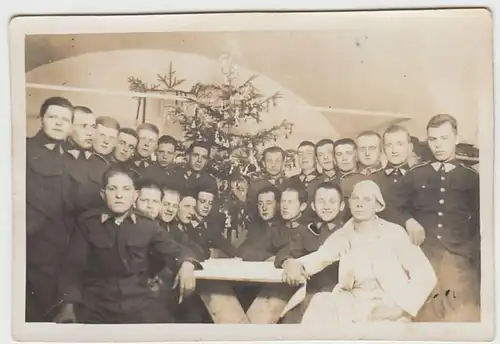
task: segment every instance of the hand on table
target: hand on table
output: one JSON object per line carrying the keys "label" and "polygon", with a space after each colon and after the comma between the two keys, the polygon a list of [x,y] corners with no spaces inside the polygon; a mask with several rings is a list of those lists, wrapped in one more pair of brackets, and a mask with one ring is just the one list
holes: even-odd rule
{"label": "hand on table", "polygon": [[54,319],[54,322],[59,323],[76,323],[76,316],[74,310],[73,304],[65,304],[59,312]]}
{"label": "hand on table", "polygon": [[301,284],[309,278],[303,267],[301,263],[294,259],[287,259],[283,264],[283,268],[282,281],[292,286],[297,286]]}

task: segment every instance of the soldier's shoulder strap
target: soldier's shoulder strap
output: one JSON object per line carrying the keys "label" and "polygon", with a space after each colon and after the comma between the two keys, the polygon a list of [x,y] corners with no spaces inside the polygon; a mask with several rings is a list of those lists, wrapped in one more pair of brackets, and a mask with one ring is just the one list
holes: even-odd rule
{"label": "soldier's shoulder strap", "polygon": [[422,167],[427,166],[430,164],[430,161],[424,161],[426,162],[422,162],[411,167],[410,167],[409,171],[412,171],[418,169]]}

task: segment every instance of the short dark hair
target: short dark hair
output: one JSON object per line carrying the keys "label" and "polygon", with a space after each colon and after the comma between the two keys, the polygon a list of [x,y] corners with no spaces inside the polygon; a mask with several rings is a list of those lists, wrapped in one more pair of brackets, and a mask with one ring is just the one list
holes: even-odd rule
{"label": "short dark hair", "polygon": [[268,193],[272,193],[273,194],[276,201],[277,202],[279,202],[281,197],[281,195],[280,191],[276,186],[272,185],[268,185],[268,186],[262,188],[257,192],[256,199],[257,200],[260,195]]}
{"label": "short dark hair", "polygon": [[271,153],[275,153],[279,152],[282,156],[284,159],[285,157],[285,152],[281,147],[277,146],[272,146],[267,148],[263,151],[262,158],[265,159],[266,154]]}
{"label": "short dark hair", "polygon": [[114,129],[119,130],[120,130],[120,125],[117,120],[111,117],[107,116],[99,116],[96,120],[96,126],[99,125],[101,125],[105,127]]}
{"label": "short dark hair", "polygon": [[198,198],[199,194],[202,192],[209,193],[213,195],[214,195],[214,199],[217,198],[218,194],[218,191],[216,186],[208,185],[202,185],[197,188],[195,192],[196,192],[196,198]]}
{"label": "short dark hair", "polygon": [[357,149],[357,145],[356,143],[353,139],[349,138],[342,138],[336,141],[335,140],[334,147],[334,151],[338,146],[345,145],[350,145],[355,149]]}
{"label": "short dark hair", "polygon": [[318,149],[319,148],[323,146],[330,144],[333,146],[335,146],[335,142],[333,140],[329,139],[321,139],[316,143],[315,148],[316,154]]}
{"label": "short dark hair", "polygon": [[50,106],[54,106],[63,107],[68,109],[71,110],[72,114],[72,119],[73,121],[74,113],[74,108],[72,104],[68,99],[61,97],[53,97],[46,99],[41,106],[39,114],[40,118],[44,117],[47,111]]}
{"label": "short dark hair", "polygon": [[394,124],[394,125],[389,126],[384,132],[382,136],[385,141],[385,136],[388,134],[400,132],[406,133],[408,140],[408,142],[411,142],[411,136],[409,132],[405,127],[398,125]]}
{"label": "short dark hair", "polygon": [[186,151],[187,154],[191,154],[196,147],[203,148],[207,150],[208,154],[209,157],[211,153],[211,146],[208,142],[202,141],[195,141],[190,145]]}
{"label": "short dark hair", "polygon": [[152,132],[158,135],[160,134],[160,130],[159,129],[156,125],[149,123],[141,123],[136,129],[136,130],[138,134],[140,130],[147,130]]}
{"label": "short dark hair", "polygon": [[83,106],[74,106],[74,112],[78,112],[76,111],[82,112],[88,114],[93,114],[93,112],[90,108]]}
{"label": "short dark hair", "polygon": [[183,190],[179,190],[180,200],[181,200],[188,197],[194,198],[196,201],[198,195],[196,191],[188,188],[187,188]]}
{"label": "short dark hair", "polygon": [[307,141],[303,141],[298,145],[297,149],[300,149],[302,147],[309,146],[313,148],[314,150],[315,148],[315,144],[311,141],[309,141],[305,140]]}
{"label": "short dark hair", "polygon": [[299,201],[302,205],[302,203],[307,203],[308,201],[308,196],[307,192],[302,185],[300,185],[297,183],[289,183],[283,188],[282,189],[281,194],[282,196],[284,192],[289,191],[293,191],[297,192]]}
{"label": "short dark hair", "polygon": [[158,190],[161,194],[161,198],[163,198],[164,194],[163,187],[162,189],[161,185],[152,179],[147,178],[143,178],[138,181],[138,190],[147,189],[151,189]]}
{"label": "short dark hair", "polygon": [[159,138],[158,143],[158,145],[165,144],[171,144],[175,147],[173,148],[177,148],[178,143],[176,139],[173,137],[169,135],[163,135]]}
{"label": "short dark hair", "polygon": [[120,128],[119,133],[119,134],[121,133],[126,134],[132,136],[138,140],[139,140],[138,134],[137,133],[134,129],[130,128]]}
{"label": "short dark hair", "polygon": [[313,194],[313,196],[312,200],[314,201],[315,198],[318,190],[321,189],[336,190],[340,197],[340,200],[343,201],[343,193],[341,187],[337,184],[335,184],[331,182],[322,182],[314,189]]}
{"label": "short dark hair", "polygon": [[130,178],[132,181],[134,187],[137,191],[139,177],[137,173],[134,171],[128,168],[117,165],[114,165],[104,172],[102,179],[102,183],[101,185],[104,190],[106,188],[110,178],[117,175],[124,175]]}
{"label": "short dark hair", "polygon": [[379,140],[381,140],[381,136],[378,132],[371,130],[365,130],[358,134],[356,138],[358,139],[359,138],[363,136],[375,136],[379,138]]}
{"label": "short dark hair", "polygon": [[458,125],[457,121],[455,117],[448,114],[439,114],[434,116],[429,120],[426,129],[428,132],[429,128],[436,128],[446,123],[449,123],[456,134],[458,131]]}
{"label": "short dark hair", "polygon": [[178,190],[169,186],[165,186],[161,189],[163,190],[163,194],[162,198],[163,198],[165,194],[170,193],[176,193],[179,197],[180,198],[182,197],[181,192]]}

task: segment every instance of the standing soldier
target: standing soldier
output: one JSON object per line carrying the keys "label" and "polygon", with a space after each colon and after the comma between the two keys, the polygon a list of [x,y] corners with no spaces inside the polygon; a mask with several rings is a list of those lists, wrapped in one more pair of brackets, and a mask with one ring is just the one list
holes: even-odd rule
{"label": "standing soldier", "polygon": [[406,173],[398,187],[394,201],[399,218],[399,222],[404,224],[414,244],[420,245],[433,266],[438,278],[438,288],[419,315],[420,321],[448,321],[452,322],[469,321],[479,321],[479,286],[478,275],[472,264],[472,258],[478,248],[473,240],[479,231],[479,176],[476,171],[456,161],[455,151],[458,140],[456,118],[444,113],[431,118],[427,126],[428,145],[434,156],[433,160],[416,166]]}
{"label": "standing soldier", "polygon": [[122,164],[123,166],[133,168],[132,161],[139,139],[137,132],[133,129],[129,128],[121,128],[118,133],[117,144],[113,151],[112,162],[118,164]]}
{"label": "standing soldier", "polygon": [[158,323],[167,322],[171,319],[163,304],[156,302],[153,292],[148,288],[148,251],[151,246],[164,257],[166,264],[175,261],[179,272],[177,277],[180,283],[181,296],[194,290],[195,284],[194,270],[199,264],[191,251],[176,243],[153,220],[134,213],[133,204],[138,195],[134,174],[130,170],[114,167],[105,173],[103,180],[103,196],[106,206],[88,211],[80,217],[66,256],[60,281],[60,294],[63,305],[62,310],[56,318],[56,322],[76,322],[100,324],[145,323]]}
{"label": "standing soldier", "polygon": [[[412,145],[410,135],[407,129],[398,125],[392,125],[383,133],[383,142],[384,152],[388,161],[387,165],[382,169],[373,174],[373,180],[377,183],[381,190],[388,209],[398,205],[393,203],[394,196],[401,180],[410,168],[408,162],[412,149]],[[388,211],[382,211],[379,216],[389,221],[394,222],[398,219],[391,219]]]}
{"label": "standing soldier", "polygon": [[177,169],[173,177],[174,182],[178,184],[182,193],[193,194],[201,187],[207,187],[213,189],[217,189],[217,183],[214,177],[209,174],[206,170],[210,157],[211,149],[210,145],[205,142],[198,141],[191,144],[186,151],[187,159],[187,167]]}
{"label": "standing soldier", "polygon": [[88,160],[91,154],[93,139],[96,127],[96,118],[94,113],[89,108],[82,106],[74,106],[74,119],[71,132],[68,138],[68,152],[76,159],[83,159]]}
{"label": "standing soldier", "polygon": [[170,178],[172,177],[174,170],[174,161],[177,144],[177,141],[172,136],[164,135],[159,138],[158,143],[158,147],[156,153],[157,157],[157,161],[153,162],[149,167],[143,170],[143,177],[151,179],[164,186],[170,183]]}
{"label": "standing soldier", "polygon": [[357,160],[356,156],[357,148],[355,141],[349,138],[343,138],[335,141],[334,146],[335,162],[341,178],[349,174],[353,173],[357,171]]}
{"label": "standing soldier", "polygon": [[382,169],[381,158],[382,145],[381,142],[381,137],[377,132],[371,131],[364,131],[358,135],[356,140],[357,152],[357,159],[360,166],[358,172],[350,174],[343,179],[342,185],[342,189],[345,199],[349,198],[355,184],[363,180],[373,179],[373,174]]}
{"label": "standing soldier", "polygon": [[110,166],[112,153],[115,146],[120,128],[119,124],[114,118],[103,116],[96,118],[96,129],[94,133],[93,144],[94,151],[87,164],[88,169],[80,171],[82,178],[76,187],[74,195],[79,213],[93,208],[102,206],[103,201],[100,194],[102,186],[102,178],[105,172]]}
{"label": "standing soldier", "polygon": [[152,155],[155,151],[158,145],[159,134],[159,130],[157,126],[153,124],[149,123],[142,123],[137,127],[136,131],[138,135],[139,139],[136,150],[136,155],[134,158],[134,164],[140,176],[143,176],[143,172],[152,165],[153,161],[152,159]]}
{"label": "standing soldier", "polygon": [[286,183],[290,183],[293,185],[301,185],[308,195],[307,208],[302,214],[301,223],[307,224],[313,216],[314,212],[310,207],[310,203],[312,195],[312,190],[314,186],[314,182],[319,176],[319,175],[316,169],[316,148],[313,142],[308,141],[304,141],[299,144],[297,151],[299,165],[301,172],[287,180]]}
{"label": "standing soldier", "polygon": [[63,144],[70,132],[73,119],[73,106],[66,98],[55,97],[45,100],[40,109],[41,129],[33,138],[27,139],[26,198],[26,322],[38,322],[51,321],[58,302],[57,295],[57,281],[63,254],[66,249],[71,233],[66,222],[67,218],[66,214],[70,190],[68,190],[66,160]]}
{"label": "standing soldier", "polygon": [[[248,209],[254,209],[257,201],[257,195],[261,189],[270,186],[276,186],[280,191],[284,180],[284,171],[285,153],[281,147],[273,146],[265,149],[262,156],[262,163],[265,171],[263,178],[251,182],[248,189],[247,200]],[[258,214],[254,211],[249,214],[253,218],[257,218]]]}

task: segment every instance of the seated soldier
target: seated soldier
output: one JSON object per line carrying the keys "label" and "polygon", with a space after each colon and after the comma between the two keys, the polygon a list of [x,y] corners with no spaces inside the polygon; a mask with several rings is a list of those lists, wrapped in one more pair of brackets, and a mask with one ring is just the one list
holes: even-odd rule
{"label": "seated soldier", "polygon": [[236,257],[237,253],[235,248],[231,244],[221,233],[224,226],[223,215],[216,209],[212,206],[217,200],[217,190],[209,187],[200,187],[198,190],[195,211],[195,217],[191,222],[191,226],[188,233],[192,240],[202,247],[208,255],[208,258],[222,255],[226,257]]}
{"label": "seated soldier", "polygon": [[267,253],[262,251],[262,247],[267,246],[266,240],[268,239],[270,228],[277,226],[279,221],[277,208],[280,200],[280,192],[277,187],[271,185],[261,189],[257,194],[257,202],[256,206],[257,210],[252,212],[258,213],[258,217],[250,223],[246,240],[241,245],[238,249],[239,255],[243,260],[252,260],[257,261],[266,259]]}
{"label": "seated soldier", "polygon": [[281,192],[280,201],[280,212],[283,223],[279,223],[278,225],[269,227],[269,230],[263,231],[262,236],[261,246],[240,254],[243,260],[258,261],[264,261],[276,256],[277,260],[284,259],[281,257],[289,252],[287,247],[298,234],[299,232],[304,230],[305,225],[301,224],[299,220],[307,205],[307,194],[301,185],[294,185],[290,184]]}
{"label": "seated soldier", "polygon": [[156,220],[160,213],[161,209],[163,195],[163,191],[160,185],[152,180],[146,179],[142,179],[138,182],[139,186],[138,189],[139,193],[135,204],[137,212],[138,212],[144,216],[151,218],[152,220]]}
{"label": "seated soldier", "polygon": [[113,167],[104,173],[102,194],[105,202],[105,207],[91,210],[85,213],[79,218],[63,264],[59,287],[63,307],[55,322],[75,322],[99,324],[144,323],[160,323],[173,321],[167,310],[162,303],[157,303],[153,293],[148,287],[148,250],[151,245],[164,257],[166,263],[176,262],[172,269],[179,271],[176,278],[179,283],[181,296],[193,292],[195,285],[194,269],[201,266],[192,251],[176,243],[156,222],[133,211],[133,205],[138,196],[134,172],[117,167]]}
{"label": "seated soldier", "polygon": [[166,187],[163,191],[163,195],[161,209],[158,220],[160,224],[166,231],[170,233],[173,225],[175,224],[175,219],[177,215],[181,198],[180,192],[169,187]]}
{"label": "seated soldier", "polygon": [[[302,227],[297,237],[292,241],[288,247],[289,251],[280,257],[280,260],[275,261],[276,267],[280,268],[285,260],[289,258],[298,258],[313,252],[317,250],[325,241],[329,236],[341,227],[343,223],[341,214],[345,205],[340,187],[332,182],[324,182],[319,184],[314,193],[311,208],[315,211],[316,217],[316,221],[311,222],[307,227]],[[323,291],[332,291],[338,280],[338,264],[334,263],[313,277],[307,286],[307,296],[303,303],[298,307],[290,311],[283,319],[283,323],[299,323],[306,308],[313,294]]]}

